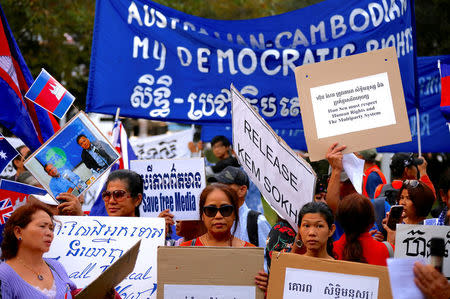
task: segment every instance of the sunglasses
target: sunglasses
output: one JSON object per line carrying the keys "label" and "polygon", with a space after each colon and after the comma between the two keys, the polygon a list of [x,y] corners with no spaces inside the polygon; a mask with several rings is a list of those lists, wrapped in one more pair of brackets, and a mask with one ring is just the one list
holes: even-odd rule
{"label": "sunglasses", "polygon": [[420,184],[418,180],[406,180],[403,182],[403,186],[405,187],[409,187],[408,186],[412,188],[415,188]]}
{"label": "sunglasses", "polygon": [[404,167],[408,167],[412,165],[415,165],[415,160],[414,155],[412,152],[406,160],[404,160]]}
{"label": "sunglasses", "polygon": [[220,211],[220,214],[224,217],[230,217],[234,210],[234,207],[231,205],[224,205],[219,208],[215,206],[207,206],[203,207],[203,213],[208,217],[215,217],[218,211]]}
{"label": "sunglasses", "polygon": [[126,196],[125,195],[129,192],[122,190],[115,190],[111,192],[109,191],[103,191],[102,194],[102,199],[106,202],[110,200],[111,196],[117,201],[121,201],[125,200]]}

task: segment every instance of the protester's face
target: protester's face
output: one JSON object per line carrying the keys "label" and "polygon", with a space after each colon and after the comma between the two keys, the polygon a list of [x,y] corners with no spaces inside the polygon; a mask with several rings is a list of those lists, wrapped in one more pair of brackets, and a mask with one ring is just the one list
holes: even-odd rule
{"label": "protester's face", "polygon": [[315,194],[314,198],[315,202],[322,202],[326,204],[327,203],[326,200],[326,192],[321,192],[316,194]]}
{"label": "protester's face", "polygon": [[403,189],[401,195],[400,194],[399,204],[403,206],[404,208],[403,213],[403,217],[409,217],[407,218],[415,217],[416,215],[416,210],[412,201],[409,196],[408,191],[405,189]]}
{"label": "protester's face", "polygon": [[[111,195],[107,200],[104,198],[105,207],[109,216],[127,216],[132,217],[136,216],[135,213],[135,209],[140,203],[142,199],[141,195],[136,198],[132,198],[130,195],[127,182],[119,179],[108,182],[107,186],[106,191],[110,191]],[[120,190],[126,192],[122,197],[118,198],[112,195],[116,190]]]}
{"label": "protester's face", "polygon": [[324,247],[326,248],[328,239],[333,233],[333,229],[329,227],[324,217],[319,213],[309,213],[304,215],[302,219],[301,224],[299,231],[301,239],[308,251],[321,251]]}
{"label": "protester's face", "polygon": [[40,252],[44,253],[49,251],[53,238],[53,230],[54,226],[52,221],[50,217],[47,213],[42,210],[39,210],[32,215],[32,221],[23,229],[18,227],[17,226],[15,230],[16,234],[16,238],[20,238],[22,239],[19,243],[19,248]]}
{"label": "protester's face", "polygon": [[30,152],[29,148],[27,147],[23,147],[22,149],[21,147],[20,154],[21,156],[16,160],[14,160],[15,165],[17,168],[18,169],[23,169],[24,165],[25,158]]}
{"label": "protester's face", "polygon": [[223,159],[227,158],[228,154],[229,147],[224,146],[222,142],[220,141],[218,142],[216,142],[212,147],[213,154],[219,159]]}
{"label": "protester's face", "polygon": [[91,144],[89,139],[85,137],[81,137],[78,141],[78,144],[84,149],[89,149]]}
{"label": "protester's face", "polygon": [[59,174],[57,169],[54,165],[50,164],[45,167],[45,172],[46,170],[47,174],[53,177],[59,176],[57,175]]}
{"label": "protester's face", "polygon": [[[220,234],[229,233],[233,224],[235,218],[234,211],[230,216],[224,217],[218,210],[214,217],[208,217],[203,211],[202,215],[202,219],[208,231],[212,234]],[[218,208],[222,206],[228,205],[232,205],[231,201],[229,200],[227,196],[221,189],[215,189],[207,196],[204,207],[210,206],[214,206]]]}

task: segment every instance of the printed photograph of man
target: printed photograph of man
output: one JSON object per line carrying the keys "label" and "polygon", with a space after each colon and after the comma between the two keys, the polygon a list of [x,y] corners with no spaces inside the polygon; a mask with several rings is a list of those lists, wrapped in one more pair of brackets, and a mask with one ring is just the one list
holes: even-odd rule
{"label": "printed photograph of man", "polygon": [[44,169],[48,175],[52,177],[50,180],[49,187],[55,198],[61,193],[67,192],[71,194],[74,190],[78,191],[78,195],[82,189],[84,184],[78,175],[68,169],[62,169],[61,171],[56,168],[53,164],[47,163],[44,167]]}
{"label": "printed photograph of man", "polygon": [[106,143],[98,140],[91,142],[86,135],[80,134],[77,138],[77,144],[83,148],[81,155],[82,162],[90,169],[98,173],[99,172],[109,167],[110,164],[114,162],[115,152],[107,152],[109,148]]}

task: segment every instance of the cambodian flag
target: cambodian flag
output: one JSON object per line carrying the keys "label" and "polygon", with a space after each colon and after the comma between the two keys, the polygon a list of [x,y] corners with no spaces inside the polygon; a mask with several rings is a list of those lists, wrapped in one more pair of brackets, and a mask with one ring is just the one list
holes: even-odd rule
{"label": "cambodian flag", "polygon": [[446,119],[450,130],[450,64],[444,63],[440,63],[441,81],[441,100],[440,109],[442,113]]}
{"label": "cambodian flag", "polygon": [[46,190],[29,185],[12,181],[2,179],[0,182],[0,244],[2,240],[2,234],[4,225],[15,209],[22,205],[26,203],[28,198],[32,194],[43,195],[47,193]]}
{"label": "cambodian flag", "polygon": [[4,136],[0,134],[0,174],[12,159],[13,160],[18,154],[19,154],[13,146],[8,142]]}
{"label": "cambodian flag", "polygon": [[72,104],[75,99],[75,97],[69,92],[56,80],[44,69],[42,69],[41,72],[32,85],[26,94],[25,97],[52,113],[56,116],[61,119],[65,114]]}
{"label": "cambodian flag", "polygon": [[24,100],[23,96],[33,82],[33,78],[21,54],[12,34],[1,6],[0,7],[0,97],[1,101],[0,122],[3,125],[19,138],[33,151],[37,149],[59,129],[59,125],[54,117],[45,110],[32,102]]}

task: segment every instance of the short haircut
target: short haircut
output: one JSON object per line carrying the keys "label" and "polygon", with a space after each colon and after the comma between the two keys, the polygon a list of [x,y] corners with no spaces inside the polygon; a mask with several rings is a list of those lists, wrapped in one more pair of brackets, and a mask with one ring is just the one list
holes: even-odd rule
{"label": "short haircut", "polygon": [[[126,169],[120,169],[110,173],[105,184],[106,187],[111,181],[120,180],[126,182],[127,188],[129,193],[132,198],[137,198],[139,194],[143,194],[144,187],[143,186],[143,180],[140,175],[133,171]],[[135,207],[135,215],[140,217],[139,206]]]}
{"label": "short haircut", "polygon": [[216,135],[211,141],[211,146],[214,146],[216,143],[221,142],[226,147],[232,146],[231,145],[231,144],[227,137],[226,137],[222,135]]}
{"label": "short haircut", "polygon": [[25,228],[32,220],[32,216],[37,212],[41,210],[48,214],[53,222],[53,214],[48,208],[41,204],[37,203],[28,203],[16,209],[6,223],[3,233],[3,240],[1,246],[2,253],[1,258],[6,260],[16,257],[19,247],[19,242],[16,237],[14,232],[14,228],[18,226],[21,228]]}
{"label": "short haircut", "polygon": [[235,217],[234,224],[234,230],[232,234],[236,233],[237,225],[239,222],[239,210],[238,197],[236,192],[232,188],[225,184],[219,183],[212,183],[205,188],[200,195],[199,206],[200,220],[203,213],[203,209],[205,205],[207,197],[212,191],[216,190],[220,190],[225,193],[230,202],[233,207]]}
{"label": "short haircut", "polygon": [[404,189],[408,191],[409,198],[412,202],[414,206],[417,217],[427,217],[431,210],[435,199],[435,196],[433,192],[427,185],[420,181],[417,181],[419,184],[414,187],[410,184],[403,184],[399,191],[398,195],[398,199],[400,199],[401,194]]}
{"label": "short haircut", "polygon": [[81,134],[77,136],[76,141],[78,145],[79,140],[83,137],[87,139],[88,139],[86,135],[82,134]]}

